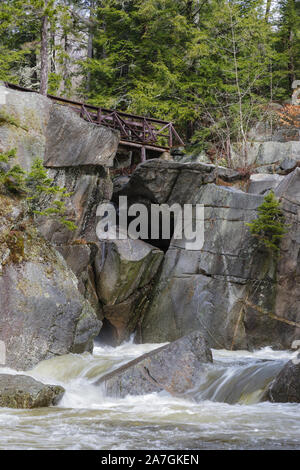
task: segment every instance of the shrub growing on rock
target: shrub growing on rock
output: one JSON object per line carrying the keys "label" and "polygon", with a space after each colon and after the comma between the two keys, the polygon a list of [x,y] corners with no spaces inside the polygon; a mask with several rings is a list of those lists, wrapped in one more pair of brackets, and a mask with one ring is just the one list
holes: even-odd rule
{"label": "shrub growing on rock", "polygon": [[246,225],[250,227],[250,231],[253,236],[257,238],[260,246],[265,248],[274,254],[278,255],[280,248],[280,243],[282,238],[287,231],[288,226],[285,222],[283,213],[280,207],[280,203],[272,190],[265,197],[263,203],[258,207],[259,217]]}
{"label": "shrub growing on rock", "polygon": [[[78,227],[71,221],[66,219],[65,214],[66,210],[64,199],[70,197],[71,194],[65,189],[53,184],[53,179],[49,178],[43,165],[43,161],[37,157],[33,162],[29,172],[22,169],[20,165],[10,165],[11,161],[16,157],[16,150],[14,149],[4,153],[0,153],[0,189],[25,197],[25,211],[28,216],[40,215],[57,219],[60,223],[64,225],[70,230],[74,230]],[[45,208],[41,208],[41,200],[48,194],[51,200],[49,207]]]}

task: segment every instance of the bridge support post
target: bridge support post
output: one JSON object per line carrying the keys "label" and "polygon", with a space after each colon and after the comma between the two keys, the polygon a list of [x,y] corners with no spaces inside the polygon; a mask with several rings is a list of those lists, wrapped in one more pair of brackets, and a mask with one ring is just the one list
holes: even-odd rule
{"label": "bridge support post", "polygon": [[143,146],[142,145],[141,152],[141,162],[145,162],[146,160],[146,148]]}

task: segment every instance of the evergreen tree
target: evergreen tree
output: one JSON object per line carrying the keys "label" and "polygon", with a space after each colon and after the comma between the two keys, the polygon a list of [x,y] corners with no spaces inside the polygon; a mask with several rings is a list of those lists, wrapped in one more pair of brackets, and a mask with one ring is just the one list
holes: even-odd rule
{"label": "evergreen tree", "polygon": [[290,96],[292,83],[300,74],[300,2],[297,0],[279,0],[280,14],[278,24],[278,42],[277,49],[281,59],[280,63],[281,67],[280,69],[284,87],[287,92],[286,96]]}
{"label": "evergreen tree", "polygon": [[259,246],[264,247],[269,251],[273,253],[278,254],[280,247],[280,243],[282,238],[287,231],[287,226],[284,221],[284,216],[280,208],[280,203],[275,196],[273,191],[270,191],[265,197],[263,203],[258,208],[259,217],[246,225],[250,227],[250,231],[253,236],[258,239]]}
{"label": "evergreen tree", "polygon": [[73,0],[1,0],[0,7],[0,79],[14,81],[45,93],[75,96],[88,100],[93,104],[124,110],[174,121],[188,141],[193,137],[198,148],[213,149],[216,154],[230,158],[231,141],[240,141],[247,162],[247,131],[261,113],[262,105],[273,99],[288,98],[291,93],[291,81],[299,75],[299,14],[300,2],[293,0],[225,0]]}
{"label": "evergreen tree", "polygon": [[23,14],[21,1],[12,0],[4,0],[0,2],[0,80],[13,81],[17,83],[20,81],[20,70],[31,60],[30,53],[30,44],[36,39],[36,31],[33,23],[28,21],[26,17],[21,21]]}
{"label": "evergreen tree", "polygon": [[[67,192],[66,188],[55,185],[53,179],[49,178],[46,170],[43,165],[43,160],[38,158],[33,161],[30,171],[25,171],[19,164],[12,165],[13,160],[16,156],[16,149],[11,150],[0,154],[0,192],[5,193],[7,192],[15,194],[24,198],[24,205],[27,216],[32,217],[36,214],[37,215],[43,216],[55,219],[70,230],[75,230],[77,227],[73,222],[65,217],[66,211],[64,200],[72,195]],[[41,208],[41,205],[45,205],[44,199],[47,195],[48,201],[48,206]]]}

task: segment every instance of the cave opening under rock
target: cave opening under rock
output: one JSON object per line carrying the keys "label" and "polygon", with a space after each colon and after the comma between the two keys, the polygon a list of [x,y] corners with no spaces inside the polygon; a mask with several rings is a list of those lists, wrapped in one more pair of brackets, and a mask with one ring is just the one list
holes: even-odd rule
{"label": "cave opening under rock", "polygon": [[99,334],[96,339],[96,343],[97,343],[103,346],[116,346],[117,342],[117,332],[115,328],[110,322],[108,319],[105,318],[102,320],[103,324]]}
{"label": "cave opening under rock", "polygon": [[[151,216],[151,203],[148,207],[148,224],[147,237],[139,237],[139,239],[161,250],[165,253],[168,251],[174,232],[175,225],[174,222],[174,217],[172,213],[170,215],[170,221],[168,225],[168,233],[163,236],[163,227],[162,214],[159,215],[159,220],[155,222],[155,226],[153,231]],[[132,222],[136,219],[136,217],[127,215],[127,230]],[[141,230],[140,224],[137,224],[136,229],[139,233]],[[119,218],[117,218],[117,224],[119,224]],[[152,235],[156,232],[155,236]]]}

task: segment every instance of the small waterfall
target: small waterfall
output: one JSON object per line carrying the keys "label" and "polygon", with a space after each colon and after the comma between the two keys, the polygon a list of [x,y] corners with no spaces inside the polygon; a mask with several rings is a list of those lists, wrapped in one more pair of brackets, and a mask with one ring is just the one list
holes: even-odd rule
{"label": "small waterfall", "polygon": [[[174,397],[166,392],[154,393],[141,396],[130,395],[122,399],[107,397],[103,389],[95,384],[100,377],[139,356],[161,346],[161,344],[136,345],[131,341],[116,348],[105,346],[96,346],[93,354],[86,353],[78,355],[72,354],[43,361],[27,374],[45,383],[61,384],[67,391],[57,407],[32,410],[0,409],[0,449],[175,449],[275,449],[280,448],[299,449],[300,425],[300,404],[284,404],[261,401],[267,387],[286,362],[294,356],[290,352],[274,351],[268,348],[252,353],[245,351],[213,350],[214,364],[207,364],[201,382],[184,397]],[[7,369],[0,370],[6,373],[17,373]]]}
{"label": "small waterfall", "polygon": [[193,391],[193,395],[197,402],[207,400],[231,404],[239,403],[248,404],[259,403],[263,397],[268,386],[284,365],[284,361],[266,361],[262,360],[254,363],[245,362],[238,365],[227,366],[216,364],[209,367],[204,381],[197,389]]}
{"label": "small waterfall", "polygon": [[[232,404],[250,404],[259,403],[263,397],[268,386],[290,357],[289,353],[274,352],[267,348],[258,353],[241,352],[214,351],[214,363],[206,366],[201,382],[184,397],[195,402],[208,401]],[[51,381],[64,386],[67,392],[62,402],[62,406],[83,406],[87,407],[102,403],[105,398],[104,391],[98,386],[93,385],[104,375],[116,369],[122,365],[143,354],[161,346],[161,344],[135,345],[132,340],[116,348],[108,346],[96,347],[93,355],[86,353],[80,355],[70,354],[42,362],[28,373],[38,380],[45,382]]]}

